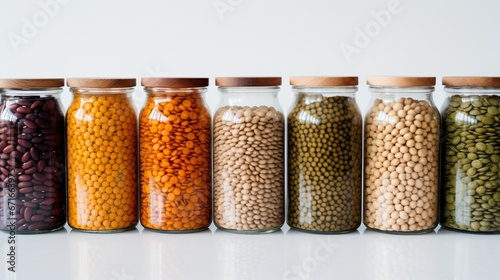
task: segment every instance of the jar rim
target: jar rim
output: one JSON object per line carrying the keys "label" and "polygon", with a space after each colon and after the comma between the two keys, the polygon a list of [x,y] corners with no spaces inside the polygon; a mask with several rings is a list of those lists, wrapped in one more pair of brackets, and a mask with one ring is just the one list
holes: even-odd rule
{"label": "jar rim", "polygon": [[201,77],[142,77],[141,80],[141,85],[148,88],[192,88],[207,87],[209,84],[209,78]]}
{"label": "jar rim", "polygon": [[216,86],[223,87],[263,87],[282,86],[282,77],[216,77],[215,82],[216,80]]}
{"label": "jar rim", "polygon": [[64,78],[2,78],[0,81],[0,88],[3,89],[42,89],[59,88],[64,86]]}
{"label": "jar rim", "polygon": [[367,85],[375,87],[400,87],[404,88],[409,87],[434,87],[436,83],[436,78],[429,76],[368,76],[366,81]]}
{"label": "jar rim", "polygon": [[442,78],[442,84],[446,87],[485,87],[500,87],[500,77],[486,76],[446,76]]}
{"label": "jar rim", "polygon": [[73,88],[127,88],[136,86],[136,78],[67,78],[67,86]]}
{"label": "jar rim", "polygon": [[292,76],[289,81],[290,85],[294,86],[309,87],[321,87],[354,86],[358,86],[358,76]]}

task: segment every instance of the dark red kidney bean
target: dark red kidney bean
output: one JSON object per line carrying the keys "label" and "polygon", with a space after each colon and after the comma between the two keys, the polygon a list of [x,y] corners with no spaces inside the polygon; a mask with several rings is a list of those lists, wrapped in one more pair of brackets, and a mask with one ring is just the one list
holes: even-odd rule
{"label": "dark red kidney bean", "polygon": [[42,109],[45,111],[50,111],[54,109],[55,105],[56,104],[52,101],[50,100],[48,101],[44,104]]}
{"label": "dark red kidney bean", "polygon": [[32,186],[32,182],[28,181],[23,181],[25,182],[19,182],[18,184],[18,188],[23,188],[30,187]]}
{"label": "dark red kidney bean", "polygon": [[18,107],[16,110],[16,112],[23,114],[28,114],[32,112],[31,108],[22,107]]}
{"label": "dark red kidney bean", "polygon": [[[33,194],[31,193],[25,193],[24,196],[25,199],[31,200],[35,198]],[[22,197],[20,196],[20,198],[24,198]]]}
{"label": "dark red kidney bean", "polygon": [[55,203],[56,201],[56,199],[54,198],[47,198],[40,203],[43,205],[51,205]]}
{"label": "dark red kidney bean", "polygon": [[32,160],[28,161],[27,161],[22,164],[22,169],[26,170],[27,169],[33,166],[34,165],[34,161]]}
{"label": "dark red kidney bean", "polygon": [[16,224],[19,225],[25,224],[27,222],[24,218],[20,218],[22,219],[17,220]]}
{"label": "dark red kidney bean", "polygon": [[37,209],[37,214],[45,216],[49,216],[54,215],[51,211],[43,210],[39,209],[38,211]]}
{"label": "dark red kidney bean", "polygon": [[37,100],[31,104],[30,107],[31,109],[35,109],[37,106],[41,104],[41,101],[39,100]]}
{"label": "dark red kidney bean", "polygon": [[[45,181],[46,179],[46,175],[43,173],[34,173],[32,176],[35,180],[40,181]],[[37,167],[33,167],[36,168],[37,170]],[[51,184],[52,186],[52,181]]]}
{"label": "dark red kidney bean", "polygon": [[[44,151],[50,150],[48,149],[51,148],[47,145],[39,143],[33,145],[39,150]],[[48,156],[50,157],[50,153]],[[42,155],[42,159],[44,159],[43,157]]]}
{"label": "dark red kidney bean", "polygon": [[32,216],[30,221],[35,222],[39,222],[45,220],[45,216],[39,215],[34,215]]}
{"label": "dark red kidney bean", "polygon": [[29,128],[36,129],[38,127],[36,123],[33,121],[28,120],[24,120],[24,125]]}
{"label": "dark red kidney bean", "polygon": [[9,110],[12,112],[16,111],[16,109],[21,105],[14,103],[10,105],[9,106]]}
{"label": "dark red kidney bean", "polygon": [[28,229],[28,224],[24,224],[20,226],[16,229],[19,231],[24,231]]}
{"label": "dark red kidney bean", "polygon": [[49,128],[50,126],[49,122],[46,121],[40,118],[37,118],[35,121],[36,124],[43,128]]}
{"label": "dark red kidney bean", "polygon": [[0,144],[0,151],[1,149],[3,153],[3,150],[6,146],[7,148],[7,143],[5,141],[1,141]]}
{"label": "dark red kidney bean", "polygon": [[26,134],[28,134],[36,132],[36,130],[31,128],[26,127],[22,129],[22,132]]}
{"label": "dark red kidney bean", "polygon": [[31,113],[25,116],[25,118],[29,120],[34,121],[37,117],[35,114]]}
{"label": "dark red kidney bean", "polygon": [[50,187],[43,185],[35,185],[34,188],[35,191],[44,192],[46,192],[50,190]]}
{"label": "dark red kidney bean", "polygon": [[0,166],[0,172],[5,175],[8,175],[9,172],[8,171],[6,168]]}
{"label": "dark red kidney bean", "polygon": [[45,166],[45,162],[44,161],[39,161],[37,164],[37,168],[39,173],[40,172],[44,171]]}
{"label": "dark red kidney bean", "polygon": [[31,156],[29,151],[28,151],[26,152],[25,152],[21,158],[22,163],[23,162],[26,162],[30,160]]}
{"label": "dark red kidney bean", "polygon": [[18,180],[21,181],[29,181],[33,178],[31,176],[23,174],[23,175],[18,176]]}
{"label": "dark red kidney bean", "polygon": [[44,137],[40,136],[36,137],[33,137],[31,140],[31,142],[35,144],[38,143],[42,142],[44,141]]}
{"label": "dark red kidney bean", "polygon": [[44,222],[37,222],[33,223],[28,226],[28,230],[44,230],[50,228],[50,225]]}
{"label": "dark red kidney bean", "polygon": [[7,154],[11,152],[15,149],[15,146],[11,144],[11,145],[6,146],[3,150],[2,148],[2,153]]}
{"label": "dark red kidney bean", "polygon": [[40,112],[38,115],[38,117],[43,118],[41,119],[49,120],[51,119],[51,115],[49,113],[45,112]]}
{"label": "dark red kidney bean", "polygon": [[0,155],[0,159],[4,159],[3,160],[11,158],[10,157],[10,155],[9,154],[1,153]]}
{"label": "dark red kidney bean", "polygon": [[20,188],[19,191],[18,189],[19,193],[25,194],[33,192],[34,189],[31,187],[24,187],[26,188]]}
{"label": "dark red kidney bean", "polygon": [[39,159],[39,154],[37,150],[35,149],[37,148],[32,147],[30,150],[30,154],[33,160],[38,161]]}
{"label": "dark red kidney bean", "polygon": [[9,156],[9,159],[7,159],[7,164],[10,166],[15,166],[16,163],[15,159],[14,159]]}
{"label": "dark red kidney bean", "polygon": [[19,139],[18,142],[21,146],[28,148],[31,148],[33,145],[30,141],[22,139]]}
{"label": "dark red kidney bean", "polygon": [[42,192],[38,192],[35,191],[33,192],[32,193],[35,198],[45,198],[45,194]]}
{"label": "dark red kidney bean", "polygon": [[30,221],[33,214],[35,210],[33,209],[35,208],[29,208],[27,207],[24,212],[24,218],[26,221]]}
{"label": "dark red kidney bean", "polygon": [[36,172],[37,171],[37,167],[35,166],[34,166],[30,168],[26,170],[25,169],[25,174],[32,174]]}
{"label": "dark red kidney bean", "polygon": [[24,206],[31,208],[37,208],[38,206],[37,204],[29,201],[25,202],[24,201]]}

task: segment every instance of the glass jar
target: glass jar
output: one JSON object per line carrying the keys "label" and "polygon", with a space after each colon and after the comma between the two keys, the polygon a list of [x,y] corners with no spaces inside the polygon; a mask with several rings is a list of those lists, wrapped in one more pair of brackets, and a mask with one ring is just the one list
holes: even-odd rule
{"label": "glass jar", "polygon": [[358,77],[291,77],[290,83],[296,96],[294,104],[288,118],[288,225],[293,228],[307,231],[324,233],[353,231],[357,229],[361,223],[362,155],[362,117],[355,100],[358,82]]}
{"label": "glass jar", "polygon": [[66,221],[65,135],[64,116],[60,100],[60,94],[64,85],[64,79],[0,79],[0,181],[0,230],[11,231],[18,233],[40,233],[54,231],[62,228]]}
{"label": "glass jar", "polygon": [[500,77],[444,77],[443,82],[447,96],[443,105],[442,124],[443,139],[442,144],[442,164],[441,225],[447,228],[469,232],[492,233],[500,233]]}
{"label": "glass jar", "polygon": [[171,232],[180,232],[197,231],[207,229],[212,220],[211,179],[211,116],[205,101],[205,94],[208,83],[208,78],[143,78],[142,83],[148,96],[146,103],[140,115],[140,155],[141,169],[140,173],[141,191],[141,223],[145,228]]}
{"label": "glass jar", "polygon": [[280,77],[244,78],[219,77],[215,79],[222,97],[214,117],[213,130],[214,144],[213,150],[214,162],[214,221],[216,226],[226,230],[243,233],[272,232],[280,229],[284,222],[284,117],[278,101],[277,95],[281,81]]}
{"label": "glass jar", "polygon": [[367,82],[372,93],[372,105],[365,118],[365,157],[364,168],[365,172],[364,181],[364,223],[369,228],[386,232],[399,233],[422,233],[431,231],[437,226],[438,218],[438,181],[440,116],[432,100],[432,95],[435,83],[435,77],[368,77]]}
{"label": "glass jar", "polygon": [[104,79],[74,78],[68,79],[67,83],[74,95],[74,99],[67,112],[68,187],[68,223],[73,229],[91,232],[109,232],[122,231],[134,228],[138,221],[138,188],[137,117],[130,96],[136,83],[135,79]]}

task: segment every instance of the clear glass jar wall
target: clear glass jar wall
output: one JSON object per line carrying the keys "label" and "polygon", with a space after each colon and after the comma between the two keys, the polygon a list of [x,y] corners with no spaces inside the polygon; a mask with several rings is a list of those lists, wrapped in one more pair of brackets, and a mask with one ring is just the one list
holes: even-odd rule
{"label": "clear glass jar wall", "polygon": [[365,159],[364,166],[365,170],[364,185],[364,223],[369,228],[391,233],[406,233],[429,232],[437,226],[438,218],[438,196],[440,117],[431,97],[435,83],[435,78],[429,77],[368,77],[367,82],[372,93],[372,105],[365,117]]}
{"label": "clear glass jar wall", "polygon": [[138,221],[138,164],[137,141],[138,137],[137,118],[134,108],[130,99],[130,95],[135,85],[135,79],[68,79],[67,83],[74,95],[74,99],[67,112],[68,193],[68,223],[74,229],[93,232],[106,232],[121,231],[134,228]]}
{"label": "clear glass jar wall", "polygon": [[277,99],[281,78],[217,78],[216,83],[221,93],[221,100],[214,118],[213,128],[214,146],[213,150],[214,162],[214,221],[217,227],[227,230],[244,233],[261,232],[269,232],[279,230],[284,222],[284,117]]}
{"label": "clear glass jar wall", "polygon": [[[63,227],[66,222],[65,134],[64,117],[59,98],[64,83],[64,79],[0,79],[0,181],[0,230],[11,231],[19,233],[39,233],[57,230]],[[15,226],[10,225],[15,219]]]}
{"label": "clear glass jar wall", "polygon": [[470,232],[495,233],[500,232],[500,88],[500,77],[444,77],[443,82],[447,96],[443,108],[442,121],[443,125],[442,130],[443,137],[442,150],[442,168],[441,225],[448,228]]}
{"label": "clear glass jar wall", "polygon": [[290,227],[302,230],[323,233],[352,231],[359,227],[361,220],[361,199],[362,185],[361,181],[362,153],[362,117],[355,100],[358,81],[357,77],[292,77],[290,81],[296,96],[295,102],[288,117],[288,223]]}
{"label": "clear glass jar wall", "polygon": [[205,102],[205,94],[208,83],[208,78],[142,78],[142,84],[148,94],[146,103],[140,115],[140,156],[141,166],[140,170],[141,192],[141,223],[145,228],[173,232],[197,231],[208,228],[212,220],[211,159],[211,116]]}

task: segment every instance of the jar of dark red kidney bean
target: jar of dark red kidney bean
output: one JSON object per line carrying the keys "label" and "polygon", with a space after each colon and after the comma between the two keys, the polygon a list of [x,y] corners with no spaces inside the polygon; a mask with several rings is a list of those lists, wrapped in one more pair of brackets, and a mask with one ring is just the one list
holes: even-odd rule
{"label": "jar of dark red kidney bean", "polygon": [[0,230],[19,233],[40,233],[54,231],[62,228],[66,221],[65,136],[64,116],[59,99],[65,79],[0,79]]}

